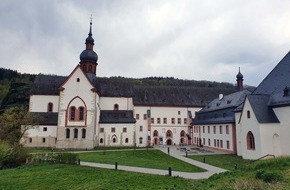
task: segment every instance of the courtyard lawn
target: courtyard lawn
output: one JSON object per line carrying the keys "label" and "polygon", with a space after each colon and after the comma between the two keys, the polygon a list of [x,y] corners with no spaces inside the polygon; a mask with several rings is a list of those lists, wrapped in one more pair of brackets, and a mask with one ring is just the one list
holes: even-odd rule
{"label": "courtyard lawn", "polygon": [[79,153],[79,157],[81,161],[100,163],[111,164],[115,164],[116,161],[120,165],[132,166],[149,168],[162,169],[167,170],[169,166],[174,171],[197,172],[204,172],[205,170],[201,168],[192,165],[179,160],[175,158],[171,157],[164,153],[158,150],[132,150],[130,151],[105,151],[99,152]]}
{"label": "courtyard lawn", "polygon": [[190,158],[198,161],[203,162],[205,158],[205,163],[208,164],[225,169],[230,170],[236,169],[235,168],[236,163],[237,165],[237,167],[240,168],[246,166],[246,165],[251,163],[253,161],[243,159],[240,157],[235,155],[229,154],[223,154],[219,155],[193,155],[187,156]]}
{"label": "courtyard lawn", "polygon": [[103,169],[86,167],[75,165],[63,165],[59,164],[55,165],[44,164],[42,165],[28,166],[14,169],[0,170],[0,189],[25,189],[29,190],[48,189],[68,189],[72,190],[77,189],[81,190],[82,189],[124,189],[128,190],[133,189],[194,189],[194,181],[176,177],[142,174],[130,172]]}

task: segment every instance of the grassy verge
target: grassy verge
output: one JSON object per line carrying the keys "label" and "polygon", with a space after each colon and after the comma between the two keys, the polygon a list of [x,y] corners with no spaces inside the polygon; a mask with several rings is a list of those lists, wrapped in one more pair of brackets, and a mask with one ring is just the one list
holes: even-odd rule
{"label": "grassy verge", "polygon": [[199,181],[197,185],[198,189],[227,190],[237,190],[241,189],[258,190],[271,190],[273,189],[286,190],[290,189],[290,157],[286,158],[280,158],[267,160],[263,160],[255,162],[234,170],[213,176],[206,180]]}
{"label": "grassy verge", "polygon": [[131,189],[194,189],[194,180],[188,180],[176,177],[161,176],[155,175],[142,174],[120,171],[86,167],[69,165],[46,165],[38,165],[16,169],[4,170],[0,171],[0,189],[71,189],[69,190],[78,189],[126,189],[130,190]]}
{"label": "grassy verge", "polygon": [[109,151],[97,152],[83,153],[79,154],[80,161],[94,162],[98,163],[115,164],[116,161],[120,165],[132,166],[149,168],[162,169],[168,170],[169,165],[173,171],[199,172],[203,172],[205,170],[179,160],[169,156],[166,154],[158,150],[149,150],[127,151]]}
{"label": "grassy verge", "polygon": [[205,161],[205,163],[218,167],[223,168],[228,170],[232,170],[235,169],[235,165],[237,165],[238,168],[240,168],[252,162],[253,161],[242,159],[241,157],[234,155],[228,154],[225,154],[221,155],[197,155],[189,156],[189,158],[202,162]]}

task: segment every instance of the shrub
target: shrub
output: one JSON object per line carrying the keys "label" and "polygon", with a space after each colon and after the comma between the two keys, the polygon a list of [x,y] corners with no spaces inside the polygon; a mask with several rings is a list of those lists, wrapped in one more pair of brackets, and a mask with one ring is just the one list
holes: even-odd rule
{"label": "shrub", "polygon": [[257,171],[255,178],[260,179],[267,183],[275,183],[283,180],[284,179],[283,176],[280,172],[276,171],[270,171],[261,170]]}
{"label": "shrub", "polygon": [[78,155],[73,153],[58,153],[56,156],[56,161],[60,163],[71,164],[76,164],[78,160]]}
{"label": "shrub", "polygon": [[18,144],[10,145],[7,143],[3,141],[0,141],[0,169],[7,168],[16,167],[21,165],[26,162],[26,158],[28,157],[28,153],[26,149],[21,145]]}

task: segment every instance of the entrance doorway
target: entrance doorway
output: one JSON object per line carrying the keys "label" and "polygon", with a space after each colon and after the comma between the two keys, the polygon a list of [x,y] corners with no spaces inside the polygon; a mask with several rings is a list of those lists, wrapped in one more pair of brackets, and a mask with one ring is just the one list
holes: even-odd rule
{"label": "entrance doorway", "polygon": [[166,144],[168,145],[172,145],[172,140],[171,139],[167,139]]}

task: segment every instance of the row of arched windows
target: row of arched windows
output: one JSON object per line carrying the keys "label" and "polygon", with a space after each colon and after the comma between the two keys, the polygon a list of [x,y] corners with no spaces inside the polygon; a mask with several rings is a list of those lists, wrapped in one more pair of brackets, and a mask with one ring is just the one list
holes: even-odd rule
{"label": "row of arched windows", "polygon": [[[166,133],[166,137],[168,138],[172,138],[173,136],[171,129],[170,131],[169,129]],[[158,137],[159,134],[157,130],[154,130],[153,135],[153,137]],[[185,137],[185,132],[183,129],[180,133],[181,138],[182,137]]]}
{"label": "row of arched windows", "polygon": [[82,121],[84,120],[84,116],[85,108],[82,106],[77,109],[75,106],[71,106],[69,110],[70,115],[69,117],[71,121]]}
{"label": "row of arched windows", "polygon": [[[73,130],[73,136],[76,140],[78,137],[79,131],[80,130],[76,128],[74,129]],[[68,127],[66,130],[66,138],[69,139],[71,135],[71,131]],[[81,131],[82,132],[81,136],[82,134],[82,139],[85,139],[86,137],[86,129],[83,128]]]}

